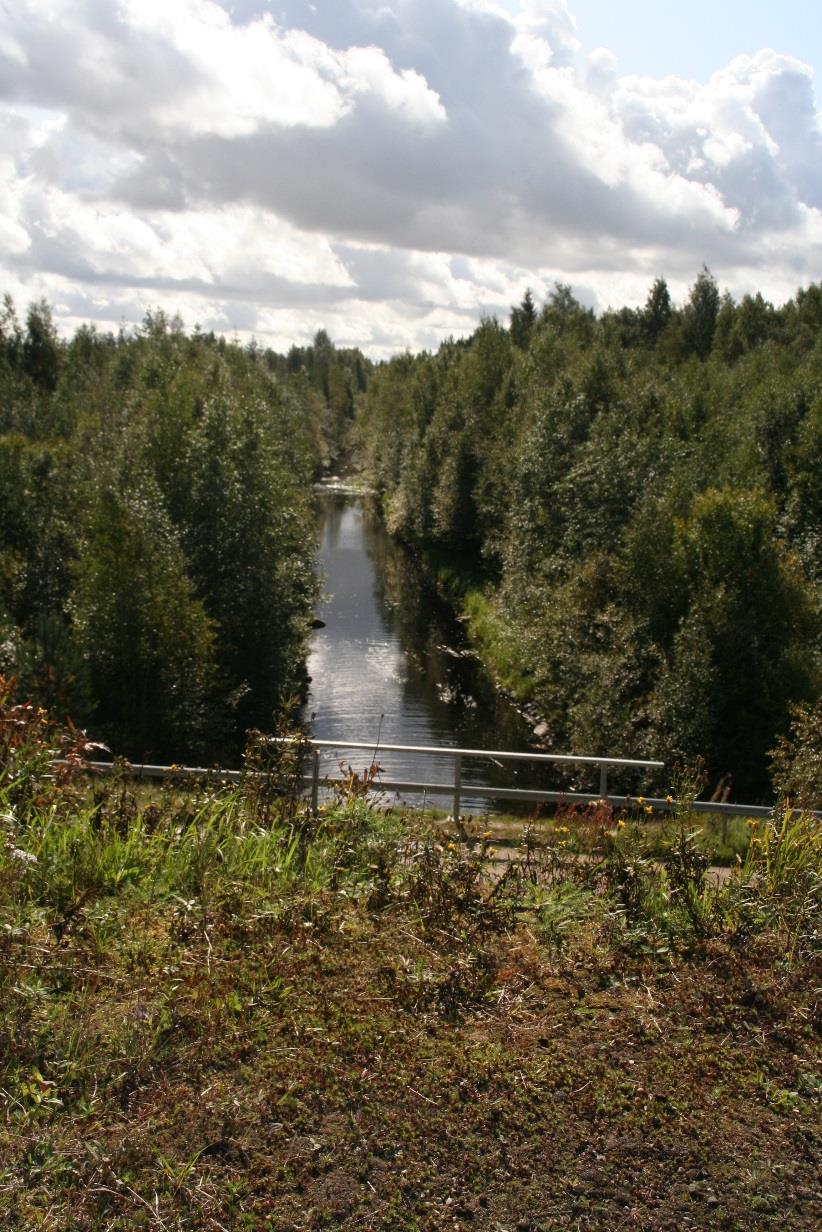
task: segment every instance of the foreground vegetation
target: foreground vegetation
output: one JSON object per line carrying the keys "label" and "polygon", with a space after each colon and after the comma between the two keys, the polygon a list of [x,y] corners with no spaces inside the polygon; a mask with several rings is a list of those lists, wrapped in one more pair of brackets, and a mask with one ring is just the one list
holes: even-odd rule
{"label": "foreground vegetation", "polygon": [[[176,786],[136,798],[127,778],[88,782],[83,736],[53,725],[43,711],[6,702],[0,715],[0,1209],[3,1226],[24,1229],[438,1229],[746,1229],[818,1227],[819,973],[822,842],[818,820],[781,809],[756,829],[743,866],[720,885],[710,879],[686,812],[651,857],[639,831],[603,810],[526,832],[520,863],[491,874],[488,833],[450,835],[366,806],[355,775],[346,793],[311,817],[294,789],[298,757],[259,737],[247,749],[245,781],[230,790],[213,780],[184,795]],[[572,837],[587,858],[571,854]]]}
{"label": "foreground vegetation", "polygon": [[[707,762],[712,788],[727,775],[736,800],[769,800],[776,785],[817,806],[822,798],[820,676],[822,589],[822,396],[822,286],[810,286],[778,309],[757,295],[734,302],[704,269],[682,306],[672,304],[664,279],[653,283],[645,308],[612,310],[597,318],[559,284],[539,309],[528,294],[507,323],[486,319],[469,339],[447,341],[435,354],[403,355],[374,371],[358,411],[357,428],[364,465],[380,496],[389,530],[436,557],[438,578],[469,618],[471,634],[497,679],[542,717],[547,746],[567,751]],[[804,771],[793,777],[778,760],[769,778],[769,759],[780,738],[809,744]]]}

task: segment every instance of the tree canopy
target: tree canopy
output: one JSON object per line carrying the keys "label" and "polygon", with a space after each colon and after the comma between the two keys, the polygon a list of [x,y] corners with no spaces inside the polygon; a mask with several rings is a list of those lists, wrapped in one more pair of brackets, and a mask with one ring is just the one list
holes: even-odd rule
{"label": "tree canopy", "polygon": [[272,727],[276,714],[303,688],[305,642],[315,589],[311,482],[344,448],[353,410],[352,391],[364,383],[368,365],[359,352],[337,352],[325,334],[287,358],[197,332],[187,337],[180,322],[152,312],[137,332],[111,337],[84,325],[69,342],[59,339],[46,303],[31,305],[23,327],[8,296],[0,316],[0,653],[4,670],[15,673],[19,692],[48,703],[59,716],[90,724],[119,752],[135,758],[236,757],[248,726]]}
{"label": "tree canopy", "polygon": [[654,280],[643,309],[614,309],[597,318],[559,283],[539,310],[529,295],[511,310],[509,329],[485,319],[465,344],[444,343],[435,355],[401,356],[375,370],[361,404],[357,427],[363,455],[392,530],[412,542],[461,557],[467,579],[480,580],[518,665],[516,676],[549,724],[551,745],[561,751],[692,760],[703,756],[714,779],[732,773],[738,794],[767,798],[769,752],[789,728],[791,709],[819,697],[822,545],[822,291],[809,286],[779,309],[755,294],[735,304],[703,267],[682,306],[674,306],[664,278]]}

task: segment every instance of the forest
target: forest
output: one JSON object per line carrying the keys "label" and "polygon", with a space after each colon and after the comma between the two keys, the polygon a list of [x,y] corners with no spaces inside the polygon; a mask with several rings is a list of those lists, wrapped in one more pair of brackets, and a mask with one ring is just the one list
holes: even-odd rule
{"label": "forest", "polygon": [[822,712],[820,708],[820,585],[822,581],[822,285],[811,285],[778,309],[756,294],[734,301],[703,268],[683,305],[676,306],[662,277],[652,284],[644,307],[593,314],[559,283],[540,308],[529,291],[505,324],[486,318],[469,339],[446,341],[435,354],[402,355],[375,369],[359,406],[355,428],[362,462],[378,492],[389,530],[432,556],[446,592],[469,617],[471,632],[498,681],[541,714],[548,748],[663,759],[669,765],[703,762],[709,787],[721,783],[737,800],[771,800],[775,788],[818,805],[822,780]]}
{"label": "forest", "polygon": [[541,743],[554,751],[648,757],[691,765],[702,758],[709,786],[721,781],[737,800],[770,801],[775,790],[818,805],[822,740],[820,632],[822,578],[822,285],[812,285],[779,308],[752,294],[736,303],[704,268],[679,307],[659,277],[642,308],[593,313],[560,283],[539,307],[529,291],[504,322],[484,318],[472,336],[374,365],[357,350],[336,349],[325,332],[284,355],[183,327],[157,311],[135,330],[106,335],[87,325],[62,340],[45,302],[31,305],[23,322],[7,296],[0,317],[0,672],[15,679],[17,693],[76,723],[132,759],[236,761],[249,728],[271,729],[304,695],[306,642],[317,590],[312,482],[340,463],[361,471],[373,486],[388,529],[428,563],[445,595],[465,616],[478,651],[498,683],[541,717]]}
{"label": "forest", "polygon": [[69,718],[132,759],[236,761],[249,728],[269,729],[300,696],[305,677],[304,654],[316,590],[311,482],[334,458],[335,440],[364,384],[369,365],[358,352],[336,351],[321,331],[311,345],[280,356],[197,332],[187,335],[179,321],[151,313],[138,330],[113,336],[84,326],[68,341],[59,339],[47,304],[32,304],[22,324],[8,296],[0,316],[0,673],[14,677],[18,699],[32,698],[62,720]]}

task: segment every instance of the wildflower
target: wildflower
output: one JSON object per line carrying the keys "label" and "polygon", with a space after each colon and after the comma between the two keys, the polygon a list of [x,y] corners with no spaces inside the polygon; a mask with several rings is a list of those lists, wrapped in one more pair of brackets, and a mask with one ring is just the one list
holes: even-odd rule
{"label": "wildflower", "polygon": [[750,818],[746,820],[746,824],[750,829],[754,829],[758,827],[758,820]]}
{"label": "wildflower", "polygon": [[19,848],[15,847],[10,852],[11,858],[17,860],[22,863],[29,864],[35,864],[38,862],[35,854]]}
{"label": "wildflower", "polygon": [[569,827],[563,825],[556,827],[556,833],[561,834],[569,834]]}
{"label": "wildflower", "polygon": [[486,840],[490,839],[494,836],[493,835],[492,831],[488,830],[484,832],[483,837]]}
{"label": "wildflower", "polygon": [[639,805],[644,805],[645,801],[645,797],[641,796],[637,796],[637,801]]}
{"label": "wildflower", "polygon": [[447,850],[454,852],[457,850],[456,844],[450,841],[447,845]]}
{"label": "wildflower", "polygon": [[620,830],[625,828],[626,822],[621,817],[617,822],[617,829]]}
{"label": "wildflower", "polygon": [[674,803],[674,797],[670,794],[669,793],[666,797],[666,802],[670,804]]}
{"label": "wildflower", "polygon": [[650,805],[646,805],[644,809],[644,812],[649,815],[653,813],[653,807]]}

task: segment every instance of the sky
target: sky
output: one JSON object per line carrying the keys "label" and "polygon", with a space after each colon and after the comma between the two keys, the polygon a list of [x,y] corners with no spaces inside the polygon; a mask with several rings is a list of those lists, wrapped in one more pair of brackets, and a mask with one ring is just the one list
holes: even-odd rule
{"label": "sky", "polygon": [[529,286],[540,303],[559,280],[596,310],[643,303],[653,279],[663,275],[680,302],[704,263],[735,297],[758,290],[779,304],[822,275],[822,25],[810,0],[690,0],[688,5],[660,0],[124,0],[0,0],[0,286],[19,307],[45,296],[63,334],[88,321],[105,330],[136,326],[150,309],[180,314],[184,323],[284,350],[325,328],[339,346],[358,346],[377,359],[470,332],[484,314],[505,319]]}

